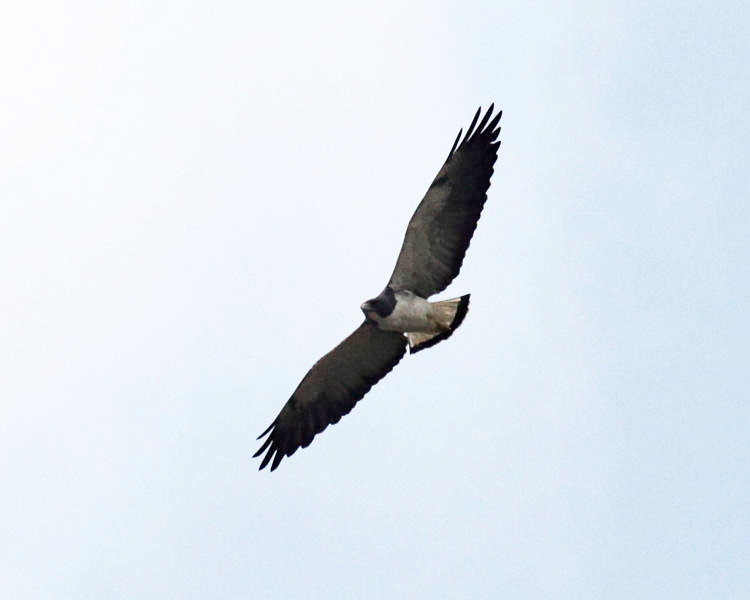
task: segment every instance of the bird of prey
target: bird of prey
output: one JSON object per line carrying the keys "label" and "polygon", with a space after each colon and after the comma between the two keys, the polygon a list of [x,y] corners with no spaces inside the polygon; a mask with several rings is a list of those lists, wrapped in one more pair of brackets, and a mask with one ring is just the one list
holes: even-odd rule
{"label": "bird of prey", "polygon": [[268,436],[254,457],[265,453],[259,469],[271,464],[271,471],[275,470],[285,456],[291,456],[299,447],[307,447],[316,435],[348,413],[363,396],[401,360],[408,344],[411,354],[428,348],[449,337],[461,324],[468,311],[469,295],[437,302],[428,302],[429,297],[444,290],[458,274],[484,204],[499,146],[499,122],[502,110],[493,117],[493,104],[479,122],[481,107],[476,113],[463,139],[460,130],[447,158],[409,222],[394,270],[387,285],[379,295],[360,305],[366,319],[355,331],[313,365],[276,418],[258,439]]}

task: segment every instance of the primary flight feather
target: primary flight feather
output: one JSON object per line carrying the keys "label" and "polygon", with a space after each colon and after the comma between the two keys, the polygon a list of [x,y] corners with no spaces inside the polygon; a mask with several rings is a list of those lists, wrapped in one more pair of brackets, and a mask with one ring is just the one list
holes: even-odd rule
{"label": "primary flight feather", "polygon": [[479,122],[481,107],[476,113],[465,135],[460,130],[445,162],[410,220],[396,265],[387,285],[380,295],[360,305],[366,319],[352,334],[314,364],[273,422],[258,438],[268,436],[254,457],[265,453],[259,469],[271,464],[271,471],[275,470],[285,456],[291,456],[298,448],[308,446],[316,435],[348,413],[363,396],[401,360],[408,344],[411,353],[430,347],[450,336],[462,322],[468,310],[469,295],[438,302],[429,302],[428,297],[445,289],[458,274],[484,204],[500,142],[496,141],[500,131],[498,125],[502,111],[493,116],[493,104]]}

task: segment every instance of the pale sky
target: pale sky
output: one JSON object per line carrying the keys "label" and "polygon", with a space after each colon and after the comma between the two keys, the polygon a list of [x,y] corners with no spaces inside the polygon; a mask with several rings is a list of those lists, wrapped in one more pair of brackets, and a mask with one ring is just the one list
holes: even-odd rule
{"label": "pale sky", "polygon": [[[750,597],[750,168],[750,9],[747,2],[302,3],[158,2],[23,2],[4,7],[0,21],[0,407],[0,597],[18,599],[308,598],[741,599]],[[452,339],[403,361],[346,416],[271,473],[257,471],[255,438],[272,421],[309,367],[361,322],[360,303],[378,293],[389,278],[409,218],[450,149],[457,130],[491,102],[504,111],[501,149],[486,206],[460,275],[441,298],[472,293],[471,311]]]}

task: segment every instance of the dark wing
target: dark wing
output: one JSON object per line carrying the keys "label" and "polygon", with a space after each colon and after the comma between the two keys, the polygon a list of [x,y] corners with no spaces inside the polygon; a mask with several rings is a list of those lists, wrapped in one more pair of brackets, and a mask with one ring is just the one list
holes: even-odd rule
{"label": "dark wing", "polygon": [[445,162],[410,220],[396,265],[389,284],[393,289],[408,289],[425,298],[441,291],[457,276],[484,204],[500,142],[496,142],[500,130],[497,126],[503,111],[492,118],[493,104],[477,126],[481,108],[477,112],[462,142],[460,131]]}
{"label": "dark wing", "polygon": [[259,438],[270,434],[254,457],[258,456],[267,450],[260,466],[261,470],[273,459],[271,470],[275,470],[284,456],[290,456],[300,447],[307,447],[317,433],[321,432],[330,424],[337,423],[343,415],[348,414],[357,402],[400,361],[406,350],[406,338],[400,333],[380,330],[373,322],[365,321],[361,326],[330,352],[321,358],[309,371],[272,424]]}

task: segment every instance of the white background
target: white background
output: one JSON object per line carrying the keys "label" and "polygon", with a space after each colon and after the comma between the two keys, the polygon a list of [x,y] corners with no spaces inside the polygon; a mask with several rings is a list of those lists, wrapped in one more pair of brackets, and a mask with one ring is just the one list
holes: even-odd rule
{"label": "white background", "polygon": [[[749,11],[747,2],[296,3],[159,2],[23,2],[3,8],[0,26],[0,596],[13,599],[190,598],[750,598],[750,353]],[[408,220],[462,126],[493,100],[504,112],[501,150],[486,206],[460,276],[442,298],[472,292],[471,311],[456,336],[430,350],[406,359],[348,415],[273,472],[257,472],[255,437],[271,422],[309,367],[360,323],[359,303],[381,291],[392,269]]]}

